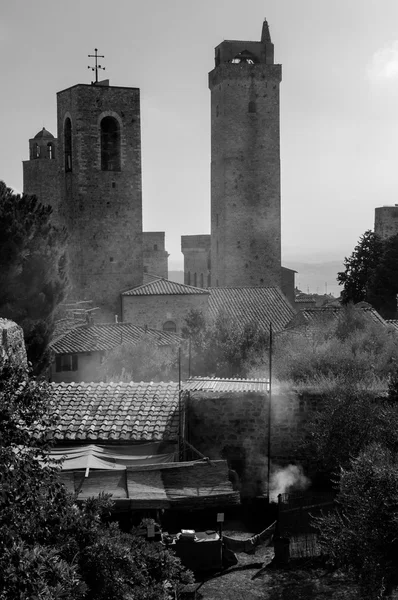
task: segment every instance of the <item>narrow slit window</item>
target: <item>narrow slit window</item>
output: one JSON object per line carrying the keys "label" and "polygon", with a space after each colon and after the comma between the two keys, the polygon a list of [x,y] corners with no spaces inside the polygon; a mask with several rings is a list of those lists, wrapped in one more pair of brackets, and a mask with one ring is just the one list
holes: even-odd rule
{"label": "narrow slit window", "polygon": [[68,172],[72,171],[72,131],[71,122],[70,118],[66,118],[64,126],[64,137],[65,159],[65,171]]}
{"label": "narrow slit window", "polygon": [[101,131],[101,170],[106,171],[121,171],[121,166],[120,134],[120,129],[118,121],[114,117],[107,116],[102,119],[100,127]]}

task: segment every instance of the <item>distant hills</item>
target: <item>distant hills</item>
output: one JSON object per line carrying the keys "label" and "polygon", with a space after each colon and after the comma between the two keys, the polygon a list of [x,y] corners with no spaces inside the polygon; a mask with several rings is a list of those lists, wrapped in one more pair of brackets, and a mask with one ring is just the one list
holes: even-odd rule
{"label": "distant hills", "polygon": [[[336,297],[340,296],[341,288],[337,283],[336,278],[338,272],[344,269],[342,261],[327,261],[314,263],[294,261],[287,261],[282,264],[287,267],[297,271],[296,278],[296,286],[305,293],[332,294]],[[180,283],[184,283],[184,274],[182,270],[171,270],[169,273],[169,279]]]}

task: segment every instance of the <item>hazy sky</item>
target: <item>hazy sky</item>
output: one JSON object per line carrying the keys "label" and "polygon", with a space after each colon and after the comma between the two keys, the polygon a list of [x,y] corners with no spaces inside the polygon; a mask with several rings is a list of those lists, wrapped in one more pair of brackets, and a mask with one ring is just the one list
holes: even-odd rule
{"label": "hazy sky", "polygon": [[0,0],[0,33],[1,113],[0,177],[10,186],[22,191],[22,160],[28,159],[28,140],[44,126],[56,136],[56,92],[78,83],[89,83],[92,77],[87,56],[98,47],[112,85],[141,87],[144,230],[165,230],[171,269],[181,264],[180,235],[210,232],[210,96],[206,78],[214,63],[214,47],[224,39],[259,40],[264,16],[268,18],[277,63],[282,63],[281,106],[282,208],[282,241],[284,261],[341,259],[351,252],[361,233],[373,227],[374,207],[398,202],[398,0],[207,0],[67,0]]}

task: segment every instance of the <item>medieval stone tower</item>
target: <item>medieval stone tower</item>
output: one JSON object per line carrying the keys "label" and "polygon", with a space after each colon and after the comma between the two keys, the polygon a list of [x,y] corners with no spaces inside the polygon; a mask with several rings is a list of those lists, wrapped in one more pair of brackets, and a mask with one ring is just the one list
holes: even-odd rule
{"label": "medieval stone tower", "polygon": [[281,286],[280,162],[279,87],[281,80],[281,65],[274,65],[274,49],[270,36],[268,25],[265,20],[262,30],[261,41],[225,41],[215,48],[215,67],[209,74],[209,87],[211,91],[211,285],[223,287],[258,286]]}
{"label": "medieval stone tower", "polygon": [[375,209],[375,222],[374,229],[375,233],[379,236],[384,240],[388,239],[388,238],[398,234],[398,204],[393,206],[387,206],[379,207]]}
{"label": "medieval stone tower", "polygon": [[58,169],[60,200],[59,212],[62,221],[67,227],[70,236],[69,249],[72,290],[71,300],[93,300],[101,309],[101,318],[113,318],[113,314],[120,314],[120,290],[142,284],[143,273],[141,171],[140,100],[139,88],[113,87],[106,81],[91,85],[76,85],[57,94],[58,134]]}
{"label": "medieval stone tower", "polygon": [[59,200],[57,149],[57,139],[48,131],[44,127],[33,138],[29,140],[29,160],[23,161],[23,185],[24,193],[37,196],[43,204],[47,204],[52,206],[54,211],[54,215],[57,216]]}

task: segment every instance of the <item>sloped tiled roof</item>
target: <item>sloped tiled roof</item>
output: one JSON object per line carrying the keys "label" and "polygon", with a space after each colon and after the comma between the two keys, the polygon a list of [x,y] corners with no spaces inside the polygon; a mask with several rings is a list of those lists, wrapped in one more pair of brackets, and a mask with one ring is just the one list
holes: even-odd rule
{"label": "sloped tiled roof", "polygon": [[[285,329],[296,328],[302,326],[309,326],[324,322],[329,322],[333,320],[337,320],[343,313],[345,307],[339,306],[326,306],[328,307],[307,308],[299,311],[287,325]],[[384,327],[387,327],[387,323],[376,310],[370,307],[364,307],[360,306],[355,310],[359,310],[373,323],[378,324]]]}
{"label": "sloped tiled roof", "polygon": [[53,352],[57,354],[63,354],[98,351],[105,351],[114,348],[123,343],[135,345],[144,339],[162,346],[167,345],[180,344],[181,339],[177,334],[163,331],[136,326],[130,323],[113,323],[109,324],[81,325],[60,336],[51,342],[50,346]]}
{"label": "sloped tiled roof", "polygon": [[162,383],[130,382],[128,383],[51,383],[51,409],[59,418],[54,434],[55,440],[65,442],[69,441],[91,443],[127,442],[172,441],[178,438],[179,383]]}
{"label": "sloped tiled roof", "polygon": [[285,297],[279,289],[275,287],[240,287],[238,288],[210,288],[209,307],[210,314],[214,319],[220,311],[224,311],[243,325],[250,321],[256,322],[265,331],[269,331],[270,321],[275,332],[283,330],[286,325],[293,317],[295,312]]}
{"label": "sloped tiled roof", "polygon": [[196,377],[190,379],[183,383],[182,387],[184,391],[198,391],[220,393],[266,393],[269,388],[269,380],[251,379],[243,379],[235,378],[232,379],[216,378]]}
{"label": "sloped tiled roof", "polygon": [[209,292],[207,289],[199,288],[171,281],[164,278],[158,278],[158,279],[126,291],[121,294],[125,296],[160,295],[173,295],[202,294],[208,294]]}

